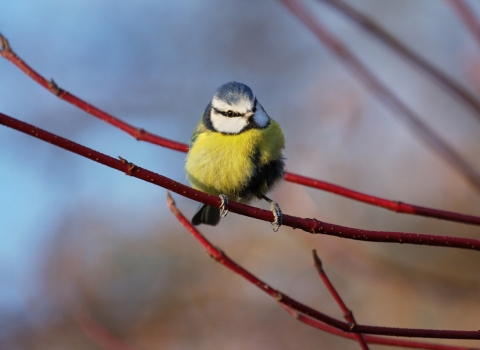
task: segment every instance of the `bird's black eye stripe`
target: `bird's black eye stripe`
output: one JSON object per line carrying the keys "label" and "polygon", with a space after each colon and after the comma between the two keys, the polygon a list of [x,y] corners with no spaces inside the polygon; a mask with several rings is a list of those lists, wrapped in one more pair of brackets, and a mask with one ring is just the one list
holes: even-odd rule
{"label": "bird's black eye stripe", "polygon": [[238,117],[242,115],[239,113],[234,112],[230,110],[226,111],[222,111],[216,108],[212,107],[216,112],[225,116],[230,117]]}
{"label": "bird's black eye stripe", "polygon": [[253,105],[252,112],[256,113],[254,112],[256,112],[257,104],[257,99],[255,98]]}
{"label": "bird's black eye stripe", "polygon": [[212,107],[216,112],[225,116],[227,116],[227,113],[223,111],[221,111],[216,108]]}

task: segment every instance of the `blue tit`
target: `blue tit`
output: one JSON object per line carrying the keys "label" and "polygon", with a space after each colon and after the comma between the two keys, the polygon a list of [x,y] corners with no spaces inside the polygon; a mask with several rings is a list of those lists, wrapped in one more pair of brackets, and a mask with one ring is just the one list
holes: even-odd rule
{"label": "blue tit", "polygon": [[201,204],[191,221],[195,225],[204,224],[216,226],[221,216],[225,216],[229,198],[238,202],[247,203],[254,198],[264,199],[270,203],[270,209],[274,215],[273,230],[277,231],[282,221],[282,214],[279,205],[264,195],[284,176],[284,160],[282,153],[285,142],[283,133],[278,123],[269,117],[249,87],[241,83],[235,82],[229,82],[218,88],[206,109],[192,136],[185,166],[187,177],[192,187],[212,195],[220,196],[222,204],[220,209],[209,205]]}

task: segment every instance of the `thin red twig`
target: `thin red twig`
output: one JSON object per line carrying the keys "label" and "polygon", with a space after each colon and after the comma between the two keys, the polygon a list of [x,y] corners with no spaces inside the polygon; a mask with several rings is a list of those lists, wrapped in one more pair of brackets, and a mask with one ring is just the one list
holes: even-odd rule
{"label": "thin red twig", "polygon": [[[69,102],[90,114],[126,132],[138,140],[152,143],[160,146],[183,152],[188,152],[188,145],[162,137],[146,131],[141,128],[135,127],[89,104],[84,101],[60,88],[37,73],[12,51],[6,39],[0,35],[0,43],[4,49],[0,51],[0,55],[18,67],[28,76],[45,88],[59,97]],[[355,191],[323,181],[292,173],[286,172],[284,179],[287,181],[322,190],[337,194],[352,199],[380,207],[400,213],[423,216],[475,225],[480,225],[480,217],[418,206],[402,202],[389,200]]]}
{"label": "thin red twig", "polygon": [[476,225],[480,225],[480,217],[476,216],[468,215],[447,211],[434,209],[386,199],[366,194],[343,187],[323,181],[291,173],[286,173],[284,178],[287,181],[322,190],[372,205],[384,208],[396,212],[440,219],[451,221]]}
{"label": "thin red twig", "polygon": [[[375,344],[400,347],[417,349],[438,350],[479,350],[479,348],[466,347],[420,342],[388,337],[367,335],[362,335],[368,344]],[[299,321],[317,329],[322,330],[331,334],[350,339],[355,340],[355,335],[353,334],[346,333],[333,327],[318,321],[302,314],[284,305],[281,306],[292,316]]]}
{"label": "thin red twig", "polygon": [[477,42],[480,46],[480,23],[475,16],[473,10],[469,6],[466,1],[462,0],[448,0],[451,5],[465,24],[470,31]]}
{"label": "thin red twig", "polygon": [[342,60],[342,61],[357,77],[362,82],[371,90],[373,94],[395,113],[399,117],[403,120],[414,134],[427,145],[449,165],[456,170],[478,190],[480,190],[480,174],[457,152],[432,130],[411,110],[390,90],[375,77],[346,46],[328,31],[296,0],[278,0],[294,15],[329,49]]}
{"label": "thin red twig", "polygon": [[[128,162],[124,159],[116,159],[56,135],[24,122],[0,113],[0,123],[11,128],[40,139],[77,154],[123,172],[129,175],[157,185],[196,201],[217,207],[221,204],[219,197],[213,196],[194,189],[161,175],[142,168]],[[282,220],[282,225],[301,229],[312,234],[325,234],[350,239],[375,242],[385,242],[448,247],[475,250],[480,250],[480,240],[467,238],[414,233],[383,231],[374,231],[352,228],[323,222],[316,219],[301,218],[284,214]],[[236,202],[230,201],[227,209],[238,214],[270,222],[274,220],[272,212]]]}
{"label": "thin red twig", "polygon": [[[333,285],[324,271],[322,265],[322,263],[315,250],[313,250],[313,257],[314,265],[326,287],[337,303],[344,314],[344,318],[353,326],[357,323],[356,322],[353,315],[353,312],[349,309],[347,307]],[[356,334],[356,338],[359,343],[364,350],[368,349],[366,342],[362,334]]]}
{"label": "thin red twig", "polygon": [[77,324],[84,334],[92,341],[101,348],[107,350],[134,350],[134,348],[113,334],[102,325],[89,314],[85,312],[78,312],[74,317]]}
{"label": "thin red twig", "polygon": [[[275,289],[230,259],[223,251],[216,247],[203,236],[178,209],[169,193],[167,191],[167,203],[169,208],[179,221],[194,237],[204,248],[213,259],[238,274],[285,306],[307,316],[348,333],[364,333],[397,336],[419,337],[430,338],[445,338],[443,335],[451,339],[461,339],[459,338],[450,338],[451,334],[460,332],[464,333],[468,331],[452,331],[417,329],[408,329],[385,327],[368,326],[346,323],[326,315],[303,304],[289,297],[285,294]],[[480,332],[475,331],[468,335],[476,337],[467,339],[480,339]]]}
{"label": "thin red twig", "polygon": [[7,39],[0,34],[0,55],[15,65],[28,76],[42,86],[57,96],[57,97],[70,103],[90,114],[122,130],[138,140],[145,141],[175,150],[183,152],[188,152],[188,145],[170,140],[164,137],[160,138],[155,135],[148,132],[141,128],[137,128],[103,111],[62,89],[52,80],[47,80],[25,63],[11,48]]}
{"label": "thin red twig", "polygon": [[480,121],[480,101],[466,89],[453,79],[448,76],[418,55],[402,43],[378,24],[370,18],[362,14],[346,3],[340,0],[319,0],[327,3],[352,20],[379,40],[402,57],[406,58],[408,62],[419,69],[424,72],[449,93],[460,101],[466,104],[475,112],[474,116]]}

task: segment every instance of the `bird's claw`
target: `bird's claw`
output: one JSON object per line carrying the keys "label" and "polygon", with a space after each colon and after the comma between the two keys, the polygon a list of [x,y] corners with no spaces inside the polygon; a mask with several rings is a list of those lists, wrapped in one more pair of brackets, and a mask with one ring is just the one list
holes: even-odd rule
{"label": "bird's claw", "polygon": [[219,195],[221,201],[220,210],[220,215],[222,218],[226,216],[228,213],[228,208],[227,210],[228,204],[228,198],[226,195],[222,194]]}
{"label": "bird's claw", "polygon": [[270,204],[270,209],[273,214],[274,218],[274,221],[270,224],[272,224],[272,228],[274,232],[277,232],[280,227],[282,224],[282,212],[278,204],[277,203],[272,201]]}

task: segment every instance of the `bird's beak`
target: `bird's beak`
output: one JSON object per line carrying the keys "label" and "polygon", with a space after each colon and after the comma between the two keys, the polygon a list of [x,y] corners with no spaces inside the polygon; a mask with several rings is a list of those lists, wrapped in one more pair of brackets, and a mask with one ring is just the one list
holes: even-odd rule
{"label": "bird's beak", "polygon": [[244,116],[246,119],[250,119],[254,116],[254,112],[250,111],[247,111],[244,115]]}

